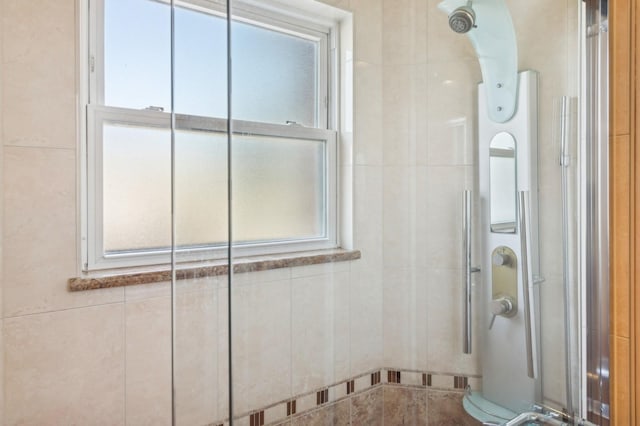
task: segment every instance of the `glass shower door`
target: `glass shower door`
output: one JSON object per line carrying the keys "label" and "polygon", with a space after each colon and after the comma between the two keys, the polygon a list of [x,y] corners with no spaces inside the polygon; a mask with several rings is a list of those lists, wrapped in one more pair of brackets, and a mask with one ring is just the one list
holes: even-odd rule
{"label": "glass shower door", "polygon": [[232,28],[232,105],[233,131],[231,144],[232,184],[232,239],[235,271],[231,288],[231,321],[233,416],[237,424],[257,425],[270,424],[345,424],[350,416],[350,406],[343,400],[349,392],[351,369],[349,354],[351,350],[349,319],[352,269],[350,260],[323,263],[335,259],[337,242],[337,196],[338,160],[336,123],[328,104],[332,95],[329,75],[337,53],[331,50],[334,36],[329,27],[311,14],[303,14],[296,6],[286,7],[258,1],[250,5],[234,1]]}
{"label": "glass shower door", "polygon": [[[475,424],[461,406],[467,388],[480,391],[484,379],[481,365],[483,332],[491,319],[483,291],[488,284],[475,277],[472,287],[472,353],[462,351],[464,267],[460,254],[463,239],[460,195],[465,189],[478,193],[478,81],[483,80],[475,54],[462,36],[452,33],[435,2],[332,1],[338,8],[310,0],[277,5],[267,1],[233,2],[233,20],[226,20],[227,4],[216,1],[175,3],[173,10],[173,292],[173,395],[175,424],[418,424]],[[536,69],[540,74],[538,138],[540,203],[540,269],[546,280],[540,287],[540,346],[542,397],[535,402],[560,410],[567,407],[564,362],[564,311],[560,152],[553,106],[560,96],[577,96],[575,48],[579,3],[545,0],[524,5],[507,0],[518,35],[519,69]],[[481,259],[478,215],[474,216],[473,266]],[[543,32],[530,22],[534,14],[555,17],[544,21]],[[539,47],[558,39],[564,41],[556,53]],[[476,195],[473,211],[479,212],[484,203]],[[227,57],[227,35],[231,35],[231,63]]]}
{"label": "glass shower door", "polygon": [[228,209],[228,135],[227,34],[226,3],[222,1],[201,3],[189,2],[172,2],[172,97],[173,101],[172,118],[172,232],[173,240],[172,261],[173,267],[172,290],[173,425],[222,424],[229,416],[228,367],[229,363],[228,338],[229,224]]}

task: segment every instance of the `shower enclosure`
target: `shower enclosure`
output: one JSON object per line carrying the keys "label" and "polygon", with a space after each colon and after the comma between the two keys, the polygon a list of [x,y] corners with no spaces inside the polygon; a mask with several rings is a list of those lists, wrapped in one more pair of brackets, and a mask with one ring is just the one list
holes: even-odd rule
{"label": "shower enclosure", "polygon": [[[487,291],[488,269],[464,281],[469,268],[492,256],[483,252],[481,211],[488,201],[480,195],[480,151],[478,82],[484,81],[476,53],[466,36],[452,31],[436,0],[161,0],[89,0],[93,38],[90,42],[91,84],[95,91],[87,109],[89,128],[97,130],[87,158],[98,158],[88,183],[99,180],[100,248],[89,253],[89,269],[171,263],[171,285],[149,284],[127,294],[128,300],[144,300],[150,317],[170,319],[171,331],[156,324],[147,331],[159,336],[146,361],[162,370],[163,383],[158,388],[157,422],[185,425],[322,425],[479,424],[463,407],[464,397],[483,390],[483,382],[509,390],[515,384],[486,378],[484,340],[491,321]],[[536,283],[536,324],[537,390],[528,407],[554,413],[558,422],[586,416],[580,326],[580,166],[580,120],[583,2],[576,0],[503,1],[448,1],[470,13],[491,3],[502,4],[513,20],[518,71],[536,70],[536,133],[539,267],[544,282]],[[520,351],[526,343],[518,333],[506,335],[506,351]],[[469,228],[463,231],[463,191],[474,194],[468,198]],[[471,33],[486,24],[480,12],[469,23]],[[522,412],[492,411],[504,422]],[[495,329],[509,333],[499,317]],[[471,237],[468,254],[462,248],[466,237]]]}

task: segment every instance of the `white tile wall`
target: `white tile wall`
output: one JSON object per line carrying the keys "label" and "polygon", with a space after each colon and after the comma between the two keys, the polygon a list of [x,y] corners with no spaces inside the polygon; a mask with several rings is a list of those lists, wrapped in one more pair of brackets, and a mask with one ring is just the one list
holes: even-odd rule
{"label": "white tile wall", "polygon": [[382,66],[361,61],[357,61],[354,67],[354,152],[354,158],[357,165],[381,165],[383,160],[383,102],[382,89],[383,73]]}
{"label": "white tile wall", "polygon": [[356,166],[355,171],[354,216],[354,243],[362,252],[362,258],[355,262],[355,267],[377,272],[380,277],[384,250],[383,235],[381,231],[383,227],[383,172],[382,167],[370,166]]}
{"label": "white tile wall", "polygon": [[234,399],[237,413],[245,412],[257,406],[264,406],[291,397],[292,375],[291,369],[292,363],[292,284],[289,280],[239,286],[232,288],[232,318],[234,362],[233,367],[234,392],[238,397]]}
{"label": "white tile wall", "polygon": [[383,62],[387,65],[414,64],[426,62],[427,46],[427,14],[428,2],[424,0],[383,0],[383,38],[382,42],[383,52]]}
{"label": "white tile wall", "polygon": [[16,317],[4,320],[4,341],[5,384],[6,394],[4,419],[5,425],[24,424],[51,424],[53,418],[59,424],[82,424],[103,425],[124,424],[125,406],[125,311],[122,302],[107,305]]}
{"label": "white tile wall", "polygon": [[391,368],[407,368],[423,370],[429,368],[427,364],[427,325],[428,301],[427,288],[424,284],[424,280],[416,274],[416,268],[385,268],[383,275],[383,320],[383,327],[384,366]]}
{"label": "white tile wall", "polygon": [[174,360],[176,420],[178,424],[208,424],[219,418],[216,402],[219,396],[218,384],[219,362],[218,340],[220,329],[218,307],[219,309],[219,292],[217,288],[212,288],[203,283],[198,283],[197,288],[182,288],[177,291],[174,300],[175,307],[174,314]]}
{"label": "white tile wall", "polygon": [[418,198],[419,219],[416,224],[418,238],[417,243],[417,257],[419,266],[431,268],[461,269],[462,257],[460,252],[462,245],[462,232],[461,228],[462,218],[462,194],[465,189],[473,189],[475,169],[471,166],[434,166],[432,167],[419,167]]}
{"label": "white tile wall", "polygon": [[[3,246],[4,236],[3,232],[4,228],[4,222],[3,218],[4,212],[4,197],[0,195],[0,276],[4,276],[3,265]],[[0,281],[0,360],[4,355],[4,345],[3,340],[4,330],[3,291],[3,286]],[[4,80],[4,67],[0,67],[0,129],[4,129],[3,87],[2,83]],[[4,362],[0,362],[0,412],[5,412],[4,399]],[[4,132],[0,132],[0,164],[4,164]],[[4,33],[0,30],[0,63],[4,63]],[[4,16],[4,0],[0,0],[0,16]],[[4,188],[3,179],[3,174],[0,173],[0,188]],[[3,416],[0,416],[0,423],[4,424]]]}
{"label": "white tile wall", "polygon": [[350,328],[345,326],[349,321],[350,272],[346,271],[323,275],[317,275],[293,279],[291,284],[292,292],[292,394],[295,395],[307,392],[349,377],[349,342]]}
{"label": "white tile wall", "polygon": [[[2,413],[6,413],[4,393],[5,384],[4,365],[4,361],[0,363],[0,383],[2,383],[2,386],[0,386],[0,409]],[[0,319],[0,355],[4,356],[5,352],[4,341],[4,319]],[[4,424],[4,414],[0,418],[0,424]]]}
{"label": "white tile wall", "polygon": [[384,178],[383,187],[383,200],[384,204],[383,217],[383,246],[384,266],[388,268],[411,267],[414,263],[415,231],[415,167],[391,166],[385,166],[383,173]]}
{"label": "white tile wall", "polygon": [[[126,337],[125,352],[126,374],[125,384],[126,404],[126,425],[170,425],[172,408],[171,393],[171,300],[168,296],[128,302],[125,305],[125,317]],[[182,400],[181,395],[177,394],[178,401]],[[182,356],[179,350],[177,356]]]}
{"label": "white tile wall", "polygon": [[382,45],[383,47],[383,0],[351,0],[351,6],[354,16],[354,53],[356,61],[371,64],[381,65],[383,61]]}
{"label": "white tile wall", "polygon": [[[478,353],[482,351],[479,347],[480,320],[479,309],[474,310],[475,314],[472,333],[473,339],[472,344],[475,349],[472,355],[465,355],[462,351],[462,299],[462,275],[459,269],[424,269],[420,271],[425,277],[428,297],[426,303],[426,309],[428,313],[427,324],[428,346],[427,363],[429,370],[439,372],[448,372],[462,374],[481,374]],[[474,306],[478,306],[480,290],[477,286],[474,290]]]}
{"label": "white tile wall", "polygon": [[[76,133],[76,31],[75,2],[59,2],[52,0],[41,0],[26,2],[18,0],[4,0],[2,19],[3,49],[2,103],[7,106],[3,111],[4,119],[4,145],[65,148],[73,149],[77,146]],[[74,164],[68,171],[72,173],[76,169]]]}
{"label": "white tile wall", "polygon": [[477,154],[476,132],[477,124],[477,97],[476,92],[477,84],[481,79],[478,61],[474,59],[461,59],[429,63],[427,71],[428,79],[426,121],[428,125],[427,139],[423,145],[418,158],[419,164],[434,166],[474,165]]}
{"label": "white tile wall", "polygon": [[383,319],[382,315],[383,301],[383,284],[382,270],[375,268],[365,268],[357,267],[357,260],[351,274],[350,293],[350,370],[353,375],[379,368],[383,365],[382,352],[383,344]]}
{"label": "white tile wall", "polygon": [[76,158],[73,150],[63,149],[20,147],[5,147],[3,168],[4,178],[4,227],[3,246],[11,250],[3,250],[3,293],[4,313],[6,317],[114,302],[123,301],[124,289],[118,288],[87,292],[70,293],[66,289],[67,279],[77,274],[76,193]]}
{"label": "white tile wall", "polygon": [[410,141],[415,132],[412,119],[412,111],[411,95],[413,88],[414,66],[402,64],[385,64],[383,71],[383,99],[384,103],[383,130],[383,156],[385,165],[401,166],[405,167],[415,160],[410,156]]}
{"label": "white tile wall", "polygon": [[[460,192],[475,185],[476,83],[482,78],[469,40],[448,30],[446,16],[435,8],[439,0],[328,0],[324,2],[354,10],[354,81],[353,198],[354,247],[362,251],[361,261],[235,275],[233,294],[235,408],[241,411],[281,400],[297,392],[383,366],[478,374],[478,357],[460,354]],[[5,423],[40,423],[49,416],[95,424],[99,414],[114,424],[164,421],[168,407],[167,347],[170,287],[167,283],[71,294],[66,291],[66,279],[77,273],[76,118],[76,13],[73,2],[3,0],[1,89],[4,155],[3,164],[3,314],[4,348]],[[178,293],[178,421],[204,423],[227,416],[227,290],[224,276],[213,280],[183,282]],[[541,71],[541,204],[547,212],[558,212],[556,149],[552,144],[552,102],[559,94],[576,94],[575,63],[567,55],[575,51],[575,2],[546,0],[533,4],[508,0],[518,32],[521,67]],[[544,318],[557,311],[559,217],[551,216],[542,224],[543,270],[556,283],[543,289]],[[557,399],[561,392],[559,356],[545,358],[545,392]],[[543,352],[548,354],[559,340],[557,317],[543,326]],[[550,53],[544,35],[560,41]]]}
{"label": "white tile wall", "polygon": [[339,262],[335,263],[319,264],[299,267],[291,268],[291,276],[294,280],[299,278],[319,276],[321,283],[323,278],[331,280],[334,278],[333,274],[337,274],[349,272],[351,266],[350,262]]}

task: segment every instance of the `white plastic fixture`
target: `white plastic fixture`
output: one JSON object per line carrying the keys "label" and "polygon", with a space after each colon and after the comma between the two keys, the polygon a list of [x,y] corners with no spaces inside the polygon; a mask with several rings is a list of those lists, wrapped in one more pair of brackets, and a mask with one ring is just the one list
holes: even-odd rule
{"label": "white plastic fixture", "polygon": [[[487,110],[491,120],[500,123],[505,123],[513,117],[516,109],[518,89],[518,65],[516,35],[511,16],[504,0],[472,0],[471,5],[475,13],[475,27],[466,33],[476,52],[480,65],[486,89]],[[468,0],[446,0],[437,5],[439,9],[448,15],[458,8],[468,4]]]}
{"label": "white plastic fixture", "polygon": [[[519,74],[519,96],[515,116],[507,123],[498,123],[491,119],[485,103],[481,100],[487,93],[487,83],[479,84],[478,115],[478,154],[480,210],[480,236],[482,243],[481,279],[484,284],[481,306],[485,306],[480,326],[482,331],[482,394],[485,399],[517,413],[528,411],[533,403],[541,403],[542,385],[539,373],[540,362],[538,342],[540,342],[539,285],[533,285],[528,291],[533,302],[531,331],[533,335],[531,353],[535,378],[529,377],[526,341],[527,334],[524,304],[525,299],[524,286],[534,284],[540,275],[538,240],[538,138],[537,134],[538,124],[538,73],[534,71],[524,71]],[[528,270],[528,279],[523,281],[523,269],[522,230],[519,226],[513,234],[491,231],[491,143],[495,136],[504,132],[513,136],[515,141],[516,177],[516,186],[509,191],[528,191],[530,196],[529,227],[529,249],[525,256],[530,260]],[[519,309],[516,315],[510,318],[498,317],[490,330],[492,314],[487,307],[493,299],[492,288],[492,254],[496,248],[502,246],[512,249],[517,260],[517,285]]]}

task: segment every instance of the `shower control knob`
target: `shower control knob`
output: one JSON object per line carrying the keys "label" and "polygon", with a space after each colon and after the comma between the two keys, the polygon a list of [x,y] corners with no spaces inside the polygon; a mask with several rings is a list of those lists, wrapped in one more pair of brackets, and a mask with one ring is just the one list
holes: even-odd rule
{"label": "shower control knob", "polygon": [[497,316],[510,316],[514,314],[514,305],[511,299],[507,297],[499,297],[499,298],[492,300],[490,307],[492,314],[492,318],[489,327],[490,331],[491,330]]}
{"label": "shower control knob", "polygon": [[509,255],[497,252],[495,252],[492,257],[492,264],[495,266],[502,266],[511,264]]}
{"label": "shower control knob", "polygon": [[500,297],[502,298],[494,299],[491,303],[491,311],[494,316],[501,315],[506,315],[510,314],[513,310],[513,304],[510,299],[505,297]]}

